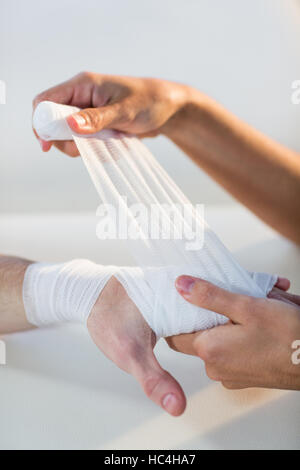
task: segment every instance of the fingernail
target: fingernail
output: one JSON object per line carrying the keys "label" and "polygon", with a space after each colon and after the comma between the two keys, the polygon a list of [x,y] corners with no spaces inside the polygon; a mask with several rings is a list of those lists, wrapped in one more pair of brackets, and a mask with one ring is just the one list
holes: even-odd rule
{"label": "fingernail", "polygon": [[76,115],[77,114],[70,116],[67,119],[68,122],[71,127],[76,127],[80,128],[85,127],[86,123],[86,121],[84,117],[78,114]]}
{"label": "fingernail", "polygon": [[178,401],[176,397],[173,393],[169,393],[163,398],[162,405],[165,410],[169,413],[171,414],[176,413]]}
{"label": "fingernail", "polygon": [[190,294],[192,290],[195,283],[195,279],[189,276],[180,276],[176,281],[176,286],[182,293],[186,294]]}

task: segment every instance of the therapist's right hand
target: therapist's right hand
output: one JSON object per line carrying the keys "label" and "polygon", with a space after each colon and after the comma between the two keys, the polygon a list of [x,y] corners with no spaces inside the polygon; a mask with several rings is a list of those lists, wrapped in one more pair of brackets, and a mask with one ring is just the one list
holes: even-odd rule
{"label": "therapist's right hand", "polygon": [[[40,94],[33,100],[33,109],[42,101],[51,101],[78,107],[83,110],[71,116],[67,120],[72,130],[80,134],[92,134],[105,128],[109,128],[135,134],[141,137],[152,137],[162,132],[167,133],[167,128],[171,125],[172,117],[187,103],[189,91],[187,86],[159,79],[104,75],[85,72]],[[78,156],[78,151],[73,141],[67,141],[45,142],[37,137],[44,151],[49,151],[53,143],[59,149],[70,156]]]}

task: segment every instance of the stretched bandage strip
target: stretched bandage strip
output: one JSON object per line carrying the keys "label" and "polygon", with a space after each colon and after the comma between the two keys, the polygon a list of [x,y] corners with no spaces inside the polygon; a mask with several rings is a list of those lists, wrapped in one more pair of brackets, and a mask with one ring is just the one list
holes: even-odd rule
{"label": "stretched bandage strip", "polygon": [[[78,112],[77,108],[45,102],[39,104],[34,113],[33,124],[39,136],[45,140],[74,140],[102,201],[120,209],[123,222],[137,235],[135,240],[127,240],[128,247],[138,263],[136,268],[114,267],[113,275],[119,280],[146,320],[158,337],[191,332],[225,323],[227,319],[220,315],[194,306],[186,302],[177,292],[174,286],[175,278],[182,274],[188,274],[208,280],[219,286],[236,293],[241,293],[257,297],[265,297],[278,278],[264,273],[251,274],[241,267],[208,226],[199,213],[195,211],[184,195],[138,138],[110,130],[104,130],[91,136],[78,135],[71,131],[65,119],[68,115]],[[138,205],[152,215],[150,224],[156,237],[149,235],[149,226],[142,217],[137,216]],[[36,289],[35,294],[26,294],[27,298],[40,295]],[[101,267],[99,277],[103,276],[105,268]],[[189,239],[191,234],[195,235],[194,240]],[[99,295],[102,288],[99,281]],[[109,270],[106,278],[112,275]],[[86,309],[85,318],[90,310]],[[171,229],[173,236],[169,237]],[[88,290],[84,295],[89,296]]]}

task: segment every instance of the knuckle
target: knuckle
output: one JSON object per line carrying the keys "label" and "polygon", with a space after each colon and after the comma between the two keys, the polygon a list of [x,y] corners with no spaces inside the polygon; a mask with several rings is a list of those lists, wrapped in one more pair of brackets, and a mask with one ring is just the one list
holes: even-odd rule
{"label": "knuckle", "polygon": [[249,298],[249,299],[246,311],[247,318],[249,322],[256,322],[257,320],[262,321],[264,317],[264,314],[268,308],[268,300],[263,298],[256,298],[252,297],[254,298]]}
{"label": "knuckle", "polygon": [[88,109],[84,111],[84,115],[85,119],[88,124],[89,125],[93,127],[99,127],[101,124],[102,119],[101,118],[101,114],[98,112],[94,112],[96,111],[92,109]]}
{"label": "knuckle", "polygon": [[126,105],[122,110],[122,114],[121,112],[122,117],[122,121],[127,122],[132,122],[135,118],[135,112],[133,108],[129,105]]}
{"label": "knuckle", "polygon": [[143,388],[146,395],[150,398],[154,395],[160,381],[161,377],[157,375],[153,376],[154,375],[150,375],[146,377],[143,384]]}
{"label": "knuckle", "polygon": [[252,319],[257,307],[257,299],[254,297],[241,295],[237,297],[235,301],[234,310],[237,312],[242,312],[245,318],[248,319]]}
{"label": "knuckle", "polygon": [[92,79],[94,75],[92,72],[87,71],[83,71],[81,72],[76,76],[79,78],[84,80],[88,79]]}
{"label": "knuckle", "polygon": [[217,362],[220,352],[219,354],[219,349],[218,344],[217,344],[213,341],[210,339],[203,339],[198,345],[197,343],[196,349],[198,354],[204,361],[205,362],[210,364],[215,363]]}

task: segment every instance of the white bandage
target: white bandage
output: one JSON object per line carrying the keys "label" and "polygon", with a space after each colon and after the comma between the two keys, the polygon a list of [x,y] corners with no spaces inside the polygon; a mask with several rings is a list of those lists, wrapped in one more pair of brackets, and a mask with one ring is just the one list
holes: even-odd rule
{"label": "white bandage", "polygon": [[[37,107],[33,119],[33,124],[38,134],[45,140],[67,140],[74,139],[102,201],[112,206],[121,208],[123,220],[132,225],[142,235],[135,240],[128,240],[128,246],[140,267],[134,268],[115,268],[115,275],[125,288],[128,294],[158,337],[191,332],[221,324],[227,321],[225,317],[196,307],[184,301],[174,287],[176,277],[185,274],[202,278],[230,291],[258,297],[265,297],[276,282],[277,277],[266,274],[249,273],[240,266],[199,214],[194,211],[187,199],[138,138],[109,130],[105,130],[91,136],[77,135],[70,130],[65,120],[68,115],[78,111],[78,109],[52,103],[44,102]],[[137,203],[150,210],[154,204],[158,212],[151,222],[155,228],[158,237],[147,237],[144,221],[138,219],[135,212]],[[165,225],[159,222],[168,222],[176,236],[170,239],[166,238]],[[191,244],[198,249],[190,250],[191,240],[184,234],[196,232],[196,238]],[[183,207],[188,207],[187,216],[179,209]],[[166,207],[171,208],[175,214],[175,218],[171,216]],[[182,227],[189,229],[182,233]]]}
{"label": "white bandage", "polygon": [[102,267],[87,260],[78,259],[70,262],[58,264],[39,263],[30,264],[26,271],[23,286],[23,298],[26,315],[30,324],[37,326],[45,326],[57,323],[66,322],[80,322],[85,323],[91,311],[107,282],[115,272],[115,268],[111,266]]}
{"label": "white bandage", "polygon": [[[188,270],[191,275],[199,276],[199,270],[185,267],[155,268],[101,266],[86,260],[81,259],[61,264],[35,263],[29,266],[26,271],[23,286],[23,297],[26,315],[29,322],[33,325],[40,327],[63,322],[86,322],[97,300],[108,281],[113,275],[122,284],[128,295],[138,308],[147,323],[156,334],[157,338],[202,330],[226,323],[228,321],[226,317],[198,307],[186,302],[177,292],[174,285],[177,277]],[[260,273],[261,281],[266,282],[269,276]],[[218,286],[225,287],[222,283],[217,281]]]}

